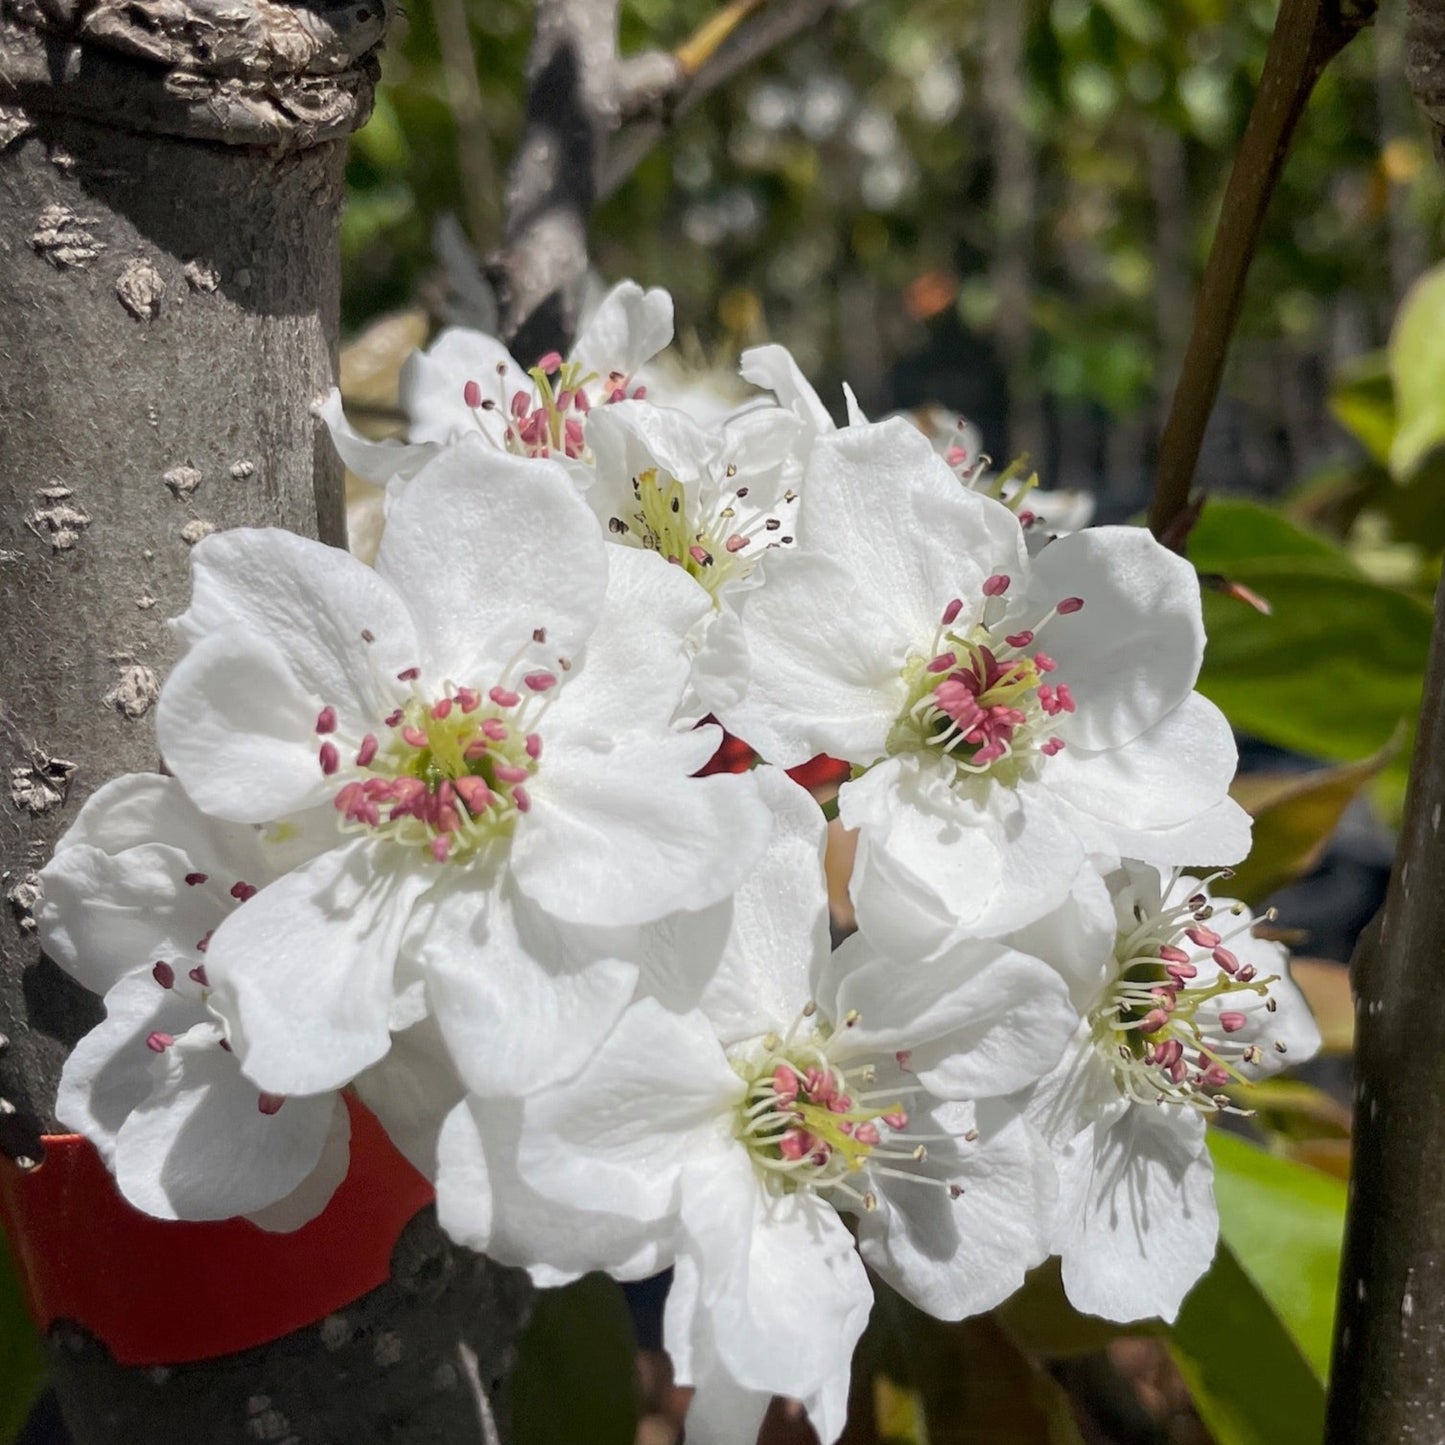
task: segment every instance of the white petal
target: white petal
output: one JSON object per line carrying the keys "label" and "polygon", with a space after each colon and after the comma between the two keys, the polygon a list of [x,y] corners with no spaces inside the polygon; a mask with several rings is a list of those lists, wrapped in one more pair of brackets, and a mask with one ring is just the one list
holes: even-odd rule
{"label": "white petal", "polygon": [[718,450],[718,441],[684,412],[645,401],[624,401],[597,408],[587,421],[587,444],[593,451],[596,481],[588,496],[603,523],[633,500],[632,482],[642,473],[654,467],[668,477],[694,485]]}
{"label": "white petal", "polygon": [[192,964],[198,941],[222,923],[235,905],[223,892],[230,880],[193,887],[183,881],[194,867],[188,855],[158,843],[128,848],[116,856],[85,845],[63,849],[40,874],[45,896],[35,915],[43,948],[73,977],[99,994],[135,970],[148,975],[154,963],[186,961],[177,971],[184,974]]}
{"label": "white petal", "polygon": [[744,350],[741,356],[740,375],[754,385],[772,391],[781,405],[792,411],[819,435],[834,431],[834,424],[816,391],[804,375],[787,349],[780,345],[771,344]]}
{"label": "white petal", "polygon": [[[957,1100],[1006,1094],[1036,1081],[1059,1060],[1078,1022],[1064,979],[1044,962],[994,944],[964,942],[931,962],[899,964],[879,956],[847,973],[837,991],[834,1019],[855,1011],[859,1016],[839,1054],[911,1052],[910,1070],[933,1094]],[[866,955],[866,943],[849,939],[839,954]]]}
{"label": "white petal", "polygon": [[[694,1260],[684,1257],[678,1261],[667,1302],[664,1324],[665,1347],[672,1358],[676,1381],[693,1389],[686,1416],[686,1437],[690,1445],[754,1445],[773,1398],[771,1392],[748,1389],[733,1378],[718,1349],[713,1320],[705,1309],[699,1308],[697,1270]],[[823,1388],[803,1400],[810,1422],[821,1440],[832,1443],[842,1432],[846,1421],[851,1360],[843,1359]]]}
{"label": "white petal", "polygon": [[892,608],[895,625],[906,625],[911,645],[921,652],[927,648],[951,599],[960,598],[972,610],[984,580],[995,572],[1021,576],[1026,566],[1021,531],[1013,514],[999,502],[961,487],[951,470],[911,422],[896,417],[884,422],[849,428],[821,440],[813,450],[802,482],[798,534],[801,549],[831,555],[855,579],[855,606],[835,622],[834,631],[882,623],[868,616],[869,608]]}
{"label": "white petal", "polygon": [[[207,536],[192,552],[193,587],[190,606],[174,625],[187,644],[235,627],[277,648],[298,689],[312,701],[334,704],[345,726],[356,726],[357,736],[393,706],[387,679],[415,661],[416,639],[403,602],[376,572],[342,550],[276,529],[238,529]],[[366,644],[362,632],[369,632],[375,641]]]}
{"label": "white petal", "polygon": [[[1237,751],[1228,722],[1217,707],[1199,694],[1189,694],[1180,705],[1124,746],[1097,751],[1071,745],[1044,763],[1040,783],[1076,808],[1106,823],[1140,831],[1177,827],[1222,802],[1236,769]],[[1190,862],[1208,861],[1190,856]]]}
{"label": "white petal", "polygon": [[[986,780],[950,786],[940,766],[929,759],[891,759],[840,789],[840,814],[845,826],[860,828],[860,841],[850,888],[860,927],[892,952],[905,941],[941,947],[950,937],[925,937],[930,920],[952,920],[953,933],[995,934],[1023,926],[1064,901],[1084,860],[1084,848],[1049,795],[1025,779],[1014,789]],[[900,916],[894,894],[918,899],[923,908],[912,923]]]}
{"label": "white petal", "polygon": [[633,966],[611,959],[599,959],[585,967],[568,968],[526,935],[507,897],[462,885],[448,890],[436,902],[416,950],[430,1001],[456,1068],[470,1090],[484,1096],[518,1096],[572,1075],[589,1056],[630,1001],[638,974]]}
{"label": "white petal", "polygon": [[[229,890],[238,881],[261,887],[274,876],[252,827],[224,824],[197,811],[177,779],[138,773],[113,780],[89,798],[40,875],[44,898],[35,913],[43,948],[59,964],[93,991],[104,992],[129,970],[149,970],[155,962],[187,960],[177,971],[183,972],[196,961],[195,945],[236,907]],[[204,882],[185,882],[203,874]]]}
{"label": "white petal", "polygon": [[533,902],[562,921],[609,926],[647,922],[680,909],[702,909],[731,894],[765,847],[772,822],[754,783],[747,775],[691,776],[715,751],[718,730],[706,727],[685,735],[634,736],[550,746],[532,791],[533,807],[513,843],[512,870],[519,887]]}
{"label": "white petal", "polygon": [[1074,1005],[1082,1014],[1093,1004],[1114,967],[1114,946],[1119,924],[1108,888],[1095,868],[1087,865],[1078,875],[1068,898],[1056,909],[1009,935],[1009,943],[1024,953],[1043,960],[1060,973],[1069,986]]}
{"label": "white petal", "polygon": [[888,608],[867,605],[865,626],[853,626],[859,599],[855,578],[838,560],[822,555],[796,552],[769,559],[764,585],[741,596],[738,607],[750,659],[749,688],[741,700],[718,715],[728,730],[750,742],[767,760],[785,768],[797,766],[821,752],[859,762],[870,762],[879,756],[908,695],[902,672],[916,633],[907,620]]}
{"label": "white petal", "polygon": [[249,877],[260,854],[253,829],[224,823],[199,812],[175,778],[155,773],[132,773],[112,779],[90,796],[56,846],[56,852],[82,844],[114,854],[138,845],[161,843],[187,854],[199,871],[228,873],[235,877]]}
{"label": "white petal", "polygon": [[310,1222],[322,1213],[349,1172],[351,1159],[350,1143],[351,1115],[342,1097],[336,1094],[333,1098],[332,1120],[316,1164],[296,1188],[275,1203],[251,1212],[246,1216],[251,1223],[268,1232],[289,1233]]}
{"label": "white petal", "polygon": [[[157,710],[157,734],[164,760],[199,808],[218,817],[253,823],[264,822],[326,802],[336,790],[321,770],[315,724],[323,697],[298,684],[281,651],[263,638],[234,627],[205,637],[179,660],[163,690]],[[352,711],[347,722],[355,728],[360,718]]]}
{"label": "white petal", "polygon": [[722,1360],[733,1378],[749,1388],[803,1399],[824,1387],[842,1362],[850,1359],[872,1306],[872,1291],[848,1230],[832,1207],[807,1190],[775,1197],[760,1188],[747,1153],[738,1148],[687,1169],[683,1177],[683,1222],[687,1251],[698,1259],[701,1307],[708,1310]]}
{"label": "white petal", "polygon": [[1215,1251],[1219,1224],[1212,1188],[1213,1169],[1204,1142],[1203,1122],[1194,1113],[1135,1106],[1118,1123],[1095,1130],[1094,1147],[1077,1165],[1088,1181],[1061,1253],[1064,1286],[1072,1305],[1084,1312],[1120,1322],[1156,1316],[1172,1323],[1186,1293],[1208,1268]]}
{"label": "white petal", "polygon": [[727,1062],[710,1024],[699,1012],[673,1016],[654,1000],[643,999],[627,1011],[590,1061],[570,1080],[526,1099],[518,1168],[530,1185],[551,1199],[573,1201],[636,1218],[659,1219],[676,1210],[679,1169],[690,1159],[723,1153],[747,1155],[729,1136],[733,1113],[745,1086]]}
{"label": "white petal", "polygon": [[446,1232],[462,1245],[482,1251],[500,1263],[529,1268],[538,1284],[558,1285],[594,1269],[605,1269],[619,1279],[644,1279],[666,1267],[671,1258],[671,1231],[667,1227],[545,1198],[532,1191],[516,1172],[516,1153],[520,1126],[520,1106],[510,1100],[468,1100],[453,1107],[441,1126],[438,1152],[437,1203],[439,1220]]}
{"label": "white petal", "polygon": [[[689,1378],[694,1392],[687,1408],[685,1423],[687,1445],[755,1445],[772,1400],[770,1392],[748,1389],[738,1384],[720,1363],[710,1359],[702,1368],[695,1366]],[[695,1349],[694,1359],[702,1358]]]}
{"label": "white petal", "polygon": [[669,729],[682,702],[691,667],[684,648],[691,630],[713,610],[708,594],[681,568],[669,565],[657,554],[635,548],[610,547],[605,597],[599,599],[588,621],[596,624],[548,710],[542,730],[546,738],[577,732],[613,735],[641,728]]}
{"label": "white petal", "polygon": [[334,447],[347,469],[364,480],[383,486],[397,478],[410,479],[438,452],[438,445],[429,442],[405,443],[393,439],[373,440],[356,431],[345,418],[340,390],[333,387],[315,413],[327,426]]}
{"label": "white petal", "polygon": [[1057,1065],[1050,1073],[1019,1097],[1029,1122],[1056,1152],[1068,1152],[1081,1138],[1091,1138],[1095,1124],[1106,1125],[1123,1116],[1129,1106],[1119,1092],[1111,1070],[1091,1038],[1088,1022],[1083,1020]]}
{"label": "white petal", "polygon": [[60,1123],[90,1139],[113,1170],[116,1135],[129,1116],[149,1095],[154,1084],[153,1071],[158,1063],[156,1054],[145,1046],[148,1035],[159,1030],[177,1037],[205,1019],[205,1012],[197,1003],[159,987],[148,975],[135,974],[122,978],[105,996],[106,1018],[81,1039],[64,1063],[55,1110]]}
{"label": "white petal", "polygon": [[1059,665],[1058,678],[1070,685],[1079,706],[1063,731],[1071,746],[1096,749],[1122,745],[1156,723],[1190,695],[1202,658],[1204,636],[1197,575],[1189,563],[1157,542],[1144,528],[1095,527],[1051,542],[1034,561],[1027,590],[1028,612],[1035,618],[1067,597],[1083,597],[1084,611],[1051,620],[1039,641]]}
{"label": "white petal", "polygon": [[645,291],[636,282],[624,281],[613,287],[583,326],[571,352],[570,359],[605,379],[614,369],[629,378],[670,343],[673,335],[673,305],[671,295],[661,288],[651,288]]}
{"label": "white petal", "polygon": [[377,1064],[359,1074],[353,1084],[357,1095],[379,1120],[393,1144],[420,1173],[433,1180],[436,1175],[437,1137],[443,1119],[464,1095],[464,1087],[447,1054],[437,1019],[431,1017],[393,1036],[389,1051]]}
{"label": "white petal", "polygon": [[[425,352],[415,352],[404,362],[399,380],[399,399],[410,420],[409,436],[413,443],[450,444],[464,437],[486,433],[495,445],[500,445],[505,433],[512,395],[519,389],[535,399],[535,385],[499,340],[468,328],[453,327],[444,329]],[[495,402],[493,409],[474,411],[465,404],[464,392],[467,381],[477,381],[484,398]]]}
{"label": "white petal", "polygon": [[816,976],[829,957],[830,941],[827,895],[822,868],[827,826],[813,797],[778,768],[762,767],[752,773],[762,797],[772,811],[774,824],[771,842],[755,868],[744,878],[733,898],[733,913],[727,945],[698,1003],[726,1045],[788,1027],[812,994]]}
{"label": "white petal", "polygon": [[[918,1306],[936,1318],[956,1320],[993,1308],[1021,1286],[1026,1271],[1046,1258],[1056,1187],[1053,1165],[1041,1141],[1021,1120],[984,1111],[976,1123],[982,1137],[976,1145],[961,1144],[952,1158],[932,1145],[928,1172],[962,1188],[956,1200],[944,1189],[890,1177],[876,1181],[877,1209],[858,1216],[859,1249],[865,1261]],[[916,1127],[929,1130],[938,1121],[956,1130],[966,1117],[960,1105],[950,1114],[916,1112]]]}
{"label": "white petal", "polygon": [[[680,717],[720,716],[739,705],[747,692],[751,664],[746,635],[734,602],[724,595],[712,616],[705,616],[697,632],[696,651],[692,659],[691,690],[680,706]],[[745,588],[763,577],[763,568],[757,567],[749,577],[732,586],[729,591]]]}
{"label": "white petal", "polygon": [[212,937],[206,957],[214,1004],[230,1025],[232,1041],[249,1077],[272,1093],[307,1094],[343,1086],[386,1052],[397,955],[416,900],[435,882],[432,872],[420,867],[380,872],[376,855],[386,850],[363,839],[323,855],[268,886],[237,910]]}
{"label": "white petal", "polygon": [[139,1208],[158,1217],[200,1220],[227,1218],[265,1208],[292,1193],[317,1166],[339,1101],[332,1095],[288,1099],[274,1115],[260,1112],[258,1088],[242,1076],[236,1057],[221,1048],[214,1029],[201,1026],[198,1039],[182,1037],[164,1054],[165,1075],[120,1128],[116,1143],[116,1179],[123,1194]]}
{"label": "white petal", "polygon": [[[483,689],[501,681],[499,671],[524,647],[537,664],[575,655],[591,630],[606,586],[606,549],[591,513],[560,466],[503,455],[479,441],[468,441],[445,451],[414,479],[391,508],[375,569],[404,596],[425,651],[409,661],[423,666],[433,683],[445,679]],[[546,643],[531,646],[535,630],[545,629]]]}

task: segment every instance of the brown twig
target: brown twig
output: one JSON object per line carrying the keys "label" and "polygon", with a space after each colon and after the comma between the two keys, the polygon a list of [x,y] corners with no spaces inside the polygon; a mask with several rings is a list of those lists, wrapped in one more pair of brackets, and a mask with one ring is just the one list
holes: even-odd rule
{"label": "brown twig", "polygon": [[1231,337],[1240,311],[1247,274],[1258,243],[1266,210],[1280,175],[1293,133],[1314,87],[1329,62],[1373,19],[1378,0],[1282,0],[1256,96],[1225,192],[1219,221],[1196,302],[1193,326],[1161,443],[1156,487],[1149,513],[1150,529],[1161,538],[1187,506],[1205,429],[1216,399]]}
{"label": "brown twig", "polygon": [[672,53],[680,71],[676,85],[660,97],[650,113],[639,116],[615,138],[603,162],[598,179],[598,200],[606,200],[624,184],[645,156],[675,122],[762,57],[822,21],[840,0],[733,0],[701,26]]}

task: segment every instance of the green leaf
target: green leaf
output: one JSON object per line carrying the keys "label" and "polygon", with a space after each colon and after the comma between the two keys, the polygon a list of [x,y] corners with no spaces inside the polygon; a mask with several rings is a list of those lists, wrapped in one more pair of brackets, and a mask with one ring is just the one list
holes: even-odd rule
{"label": "green leaf", "polygon": [[1206,1426],[1217,1445],[1319,1445],[1324,1427],[1325,1391],[1265,1298],[1228,1247],[1222,1242],[1212,1267],[1187,1298],[1170,1336],[1170,1349]]}
{"label": "green leaf", "polygon": [[1325,538],[1296,525],[1278,511],[1260,504],[1229,497],[1210,498],[1189,536],[1189,557],[1201,572],[1235,576],[1240,568],[1299,571],[1315,575],[1358,577],[1360,573],[1343,550]]}
{"label": "green leaf", "polygon": [[1254,818],[1253,842],[1249,857],[1237,866],[1226,891],[1253,905],[1314,869],[1349,804],[1388,764],[1399,750],[1399,734],[1381,751],[1359,762],[1294,774],[1262,773],[1242,775],[1231,790],[1234,797]]}
{"label": "green leaf", "polygon": [[1084,1445],[1065,1393],[1043,1366],[1023,1351],[997,1315],[984,1315],[954,1323],[932,1319],[886,1286],[878,1285],[874,1312],[860,1357],[899,1386],[916,1391],[923,1404],[927,1439],[942,1445]]}
{"label": "green leaf", "polygon": [[[1416,716],[1431,625],[1430,609],[1422,600],[1365,578],[1342,550],[1263,506],[1222,498],[1207,505],[1190,541],[1190,557],[1202,572],[1218,572],[1266,597],[1273,613],[1267,616],[1210,590],[1202,599],[1209,642],[1198,686],[1238,728],[1272,743],[1325,758],[1352,762],[1385,746],[1401,721]],[[1403,777],[1409,756],[1404,748],[1386,771]]]}
{"label": "green leaf", "polygon": [[46,1363],[41,1341],[29,1318],[9,1250],[0,1231],[0,1442],[12,1441],[21,1429],[46,1376]]}
{"label": "green leaf", "polygon": [[1390,467],[1397,480],[1406,480],[1424,458],[1445,440],[1445,264],[1427,273],[1412,286],[1401,305],[1390,340],[1389,359],[1398,412],[1398,426],[1390,452]]}
{"label": "green leaf", "polygon": [[1221,1130],[1211,1129],[1208,1139],[1216,1170],[1215,1190],[1221,1221],[1221,1237],[1294,1340],[1306,1363],[1322,1383],[1328,1374],[1346,1199],[1345,1184],[1316,1170],[1269,1153]]}
{"label": "green leaf", "polygon": [[1397,427],[1394,390],[1389,374],[1387,353],[1380,351],[1356,358],[1341,368],[1330,390],[1329,409],[1339,423],[1357,438],[1376,462],[1385,463],[1389,458]]}
{"label": "green leaf", "polygon": [[1059,1259],[1051,1258],[1027,1273],[1023,1285],[993,1313],[1023,1349],[1047,1359],[1065,1358],[1101,1351],[1117,1338],[1162,1332],[1163,1326],[1153,1321],[1118,1324],[1075,1310],[1063,1289]]}
{"label": "green leaf", "polygon": [[540,1292],[533,1318],[520,1344],[518,1365],[512,1379],[513,1445],[554,1445],[563,1441],[586,1441],[590,1445],[633,1445],[637,1427],[638,1409],[635,1386],[635,1349],[629,1313],[620,1286],[602,1274],[591,1274],[561,1289]]}

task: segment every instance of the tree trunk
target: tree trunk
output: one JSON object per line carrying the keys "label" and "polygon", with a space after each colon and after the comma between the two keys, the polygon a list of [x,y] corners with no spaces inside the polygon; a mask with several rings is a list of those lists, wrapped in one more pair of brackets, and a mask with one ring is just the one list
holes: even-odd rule
{"label": "tree trunk", "polygon": [[[0,879],[7,897],[0,932],[0,1152],[38,1159],[40,1132],[55,1129],[54,1094],[65,1051],[99,1017],[100,1005],[39,956],[32,916],[35,873],[87,794],[118,773],[157,766],[150,711],[175,651],[165,620],[187,605],[189,548],[212,529],[275,525],[342,544],[341,468],[309,407],[331,385],[337,336],[338,236],[345,135],[365,118],[390,1],[0,0],[0,674],[0,729],[6,764],[0,808]],[[447,1244],[428,1210],[412,1222],[395,1251],[392,1282],[320,1325],[230,1359],[145,1371],[118,1368],[99,1343],[64,1327],[52,1336],[55,1385],[76,1441],[235,1442],[274,1439],[492,1441],[486,1393],[501,1374],[526,1308],[522,1278]]]}
{"label": "tree trunk", "polygon": [[[1445,908],[1441,907],[1440,882],[1445,873],[1445,619],[1445,587],[1437,590],[1434,632],[1395,868],[1379,924],[1362,938],[1353,966],[1356,1001],[1356,1090],[1351,1188],[1342,1264],[1326,1438],[1329,1443],[1438,1441],[1445,1426],[1445,1380],[1440,1369],[1440,1341],[1445,1332],[1445,1199],[1440,1162],[1445,1158],[1445,1118],[1439,1105],[1445,1086],[1445,996],[1440,962],[1445,954]],[[1445,0],[1411,0],[1406,52],[1410,83],[1435,129],[1437,153],[1445,158]]]}

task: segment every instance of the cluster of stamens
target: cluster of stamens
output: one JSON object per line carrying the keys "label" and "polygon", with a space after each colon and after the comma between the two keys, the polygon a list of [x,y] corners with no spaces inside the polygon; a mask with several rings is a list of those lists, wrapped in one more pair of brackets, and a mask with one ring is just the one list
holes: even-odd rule
{"label": "cluster of stamens", "polygon": [[[207,1047],[214,1045],[230,1053],[231,1047],[226,1037],[224,1023],[210,1007],[210,986],[204,962],[189,966],[185,960],[174,962],[158,960],[151,967],[151,977],[161,989],[176,994],[205,1012],[209,1017],[189,1030],[181,1039],[183,1047]],[[154,1030],[145,1035],[144,1045],[152,1054],[163,1055],[177,1046],[178,1037],[162,1030]],[[257,1107],[262,1114],[275,1115],[285,1103],[285,1096],[258,1090]],[[226,891],[238,906],[257,894],[257,887],[238,879]],[[208,885],[211,875],[196,870],[184,874],[184,886],[192,888]],[[196,953],[204,955],[215,930],[209,930],[194,945]]]}
{"label": "cluster of stamens", "polygon": [[[1029,468],[1027,455],[1020,455],[998,474],[989,476],[992,457],[956,441],[945,448],[944,459],[963,485],[995,499],[1014,512],[1025,531],[1046,523],[1046,519],[1024,505],[1032,492],[1040,486],[1038,474]],[[971,430],[970,422],[959,416],[954,425],[961,436]]]}
{"label": "cluster of stamens", "polygon": [[[961,1188],[899,1165],[920,1165],[929,1157],[923,1138],[945,1137],[908,1134],[909,1117],[902,1096],[922,1091],[917,1085],[875,1090],[876,1065],[841,1066],[830,1057],[830,1050],[859,1021],[856,1013],[849,1014],[835,1033],[823,1025],[804,1033],[816,1010],[811,1002],[785,1036],[770,1034],[761,1040],[760,1051],[733,1063],[748,1088],[737,1110],[735,1134],[748,1149],[759,1175],[770,1188],[786,1193],[804,1189],[840,1191],[867,1211],[877,1207],[876,1195],[852,1182],[862,1171],[945,1187],[957,1198]],[[907,1054],[898,1055],[899,1065],[906,1068]],[[976,1140],[976,1130],[964,1137]]]}
{"label": "cluster of stamens", "polygon": [[926,657],[914,657],[905,675],[910,683],[909,699],[888,743],[891,752],[931,747],[942,752],[963,773],[1016,777],[1035,757],[1055,755],[1065,744],[1049,731],[1053,720],[1076,709],[1069,684],[1044,681],[1057,667],[1052,657],[1034,646],[1039,632],[1056,618],[1079,612],[1084,604],[1080,597],[1065,598],[1032,627],[1004,634],[998,620],[990,622],[990,612],[1010,588],[1011,578],[997,573],[982,584],[983,603],[971,625],[959,626],[964,601],[953,598],[944,611]]}
{"label": "cluster of stamens", "polygon": [[511,830],[518,816],[531,810],[527,785],[538,769],[543,738],[535,729],[558,675],[544,668],[524,673],[515,688],[504,682],[485,692],[447,682],[440,697],[427,696],[417,685],[420,669],[412,667],[397,676],[413,690],[384,719],[378,731],[364,734],[347,763],[334,737],[339,723],[335,709],[327,705],[317,717],[318,761],[325,775],[350,774],[333,799],[345,831],[365,832],[427,849],[436,862],[463,860]]}
{"label": "cluster of stamens", "polygon": [[[1258,1064],[1263,1056],[1260,1046],[1233,1038],[1250,1023],[1246,1012],[1227,1009],[1201,1014],[1203,1004],[1232,996],[1254,995],[1264,999],[1267,1013],[1277,1008],[1267,989],[1279,979],[1274,975],[1259,977],[1254,966],[1240,962],[1227,943],[1255,925],[1248,921],[1223,934],[1214,925],[1214,910],[1202,888],[1183,903],[1151,914],[1136,906],[1137,927],[1117,939],[1118,975],[1089,1016],[1093,1039],[1112,1066],[1121,1092],[1135,1102],[1185,1105],[1201,1111],[1243,1113],[1222,1090],[1249,1081],[1240,1066]],[[1207,983],[1197,983],[1203,959],[1211,958],[1218,970]],[[1274,1050],[1283,1054],[1286,1044],[1276,1040]],[[1234,904],[1231,913],[1242,914],[1244,904]],[[1230,876],[1227,869],[1213,877]]]}
{"label": "cluster of stamens", "polygon": [[554,455],[575,459],[585,454],[585,419],[595,402],[591,391],[598,390],[600,403],[646,399],[646,386],[632,386],[629,376],[615,370],[605,378],[586,370],[578,363],[564,360],[558,352],[548,352],[528,371],[535,390],[508,390],[508,365],[504,362],[496,364],[496,396],[488,396],[477,379],[466,380],[463,391],[464,402],[474,413],[498,415],[504,420],[504,444],[507,450],[523,456],[548,458]]}
{"label": "cluster of stamens", "polygon": [[[672,564],[682,567],[715,597],[724,584],[751,571],[761,553],[773,546],[793,544],[793,535],[785,534],[783,517],[748,505],[749,486],[733,485],[738,469],[730,463],[723,469],[727,484],[710,507],[697,496],[691,498],[683,484],[651,467],[632,479],[634,506],[629,513],[609,518],[609,529],[614,537],[660,554]],[[789,506],[796,502],[797,494],[789,489],[783,501]]]}

